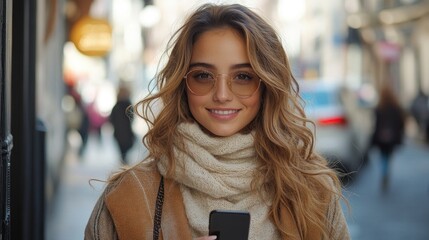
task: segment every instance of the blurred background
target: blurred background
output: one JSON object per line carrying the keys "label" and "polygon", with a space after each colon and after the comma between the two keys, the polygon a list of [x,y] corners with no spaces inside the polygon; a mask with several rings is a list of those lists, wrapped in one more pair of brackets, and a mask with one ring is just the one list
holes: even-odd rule
{"label": "blurred background", "polygon": [[[94,205],[104,186],[103,182],[90,180],[104,180],[122,165],[136,163],[144,157],[146,151],[140,141],[146,130],[144,125],[137,117],[128,123],[127,136],[119,136],[115,131],[118,120],[113,120],[114,110],[138,101],[147,93],[169,37],[181,24],[187,13],[204,2],[240,3],[250,7],[267,19],[279,32],[291,63],[293,73],[300,85],[307,113],[316,123],[316,148],[336,167],[349,174],[344,180],[344,193],[349,202],[350,208],[343,204],[352,239],[429,239],[429,99],[429,69],[426,64],[429,60],[429,0],[257,0],[228,1],[118,0],[0,0],[0,53],[1,157],[0,190],[2,226],[0,239],[30,239],[67,240],[82,239],[85,226]],[[387,189],[381,186],[380,151],[371,145],[371,137],[374,130],[374,110],[379,101],[379,91],[383,85],[389,85],[406,115],[404,141],[395,149],[390,162],[390,181]]]}

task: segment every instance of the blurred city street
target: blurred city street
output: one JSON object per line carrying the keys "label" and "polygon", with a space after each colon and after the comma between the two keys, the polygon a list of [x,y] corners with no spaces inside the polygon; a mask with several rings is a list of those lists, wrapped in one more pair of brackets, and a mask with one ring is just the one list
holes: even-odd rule
{"label": "blurred city street", "polygon": [[[355,180],[346,186],[345,195],[349,200],[351,208],[350,212],[344,207],[345,214],[347,219],[352,237],[355,240],[390,239],[388,240],[403,239],[424,240],[429,239],[429,188],[429,148],[421,143],[417,143],[413,140],[407,139],[404,146],[399,149],[392,162],[390,189],[383,193],[380,187],[380,168],[378,158],[378,151],[371,151],[369,163],[361,169]],[[103,133],[100,141],[94,136],[90,137],[86,151],[82,159],[78,159],[76,149],[72,146],[66,156],[63,175],[59,188],[58,194],[49,208],[50,210],[47,214],[45,235],[47,240],[70,240],[83,239],[84,229],[93,207],[102,190],[104,183],[93,181],[89,184],[90,179],[104,180],[113,171],[119,167],[119,155],[112,137],[111,132],[108,128]],[[144,149],[138,141],[128,157],[133,161],[137,161],[144,156]]]}
{"label": "blurred city street", "polygon": [[354,182],[350,183],[346,188],[345,195],[348,199],[351,207],[350,213],[345,206],[344,211],[348,222],[351,235],[353,240],[366,240],[385,239],[394,240],[405,239],[422,240],[429,239],[429,148],[421,143],[417,143],[413,140],[407,139],[404,145],[397,151],[392,160],[391,165],[391,175],[389,188],[385,193],[381,189],[381,165],[378,153],[375,149],[370,154],[370,160],[366,166],[360,171]]}
{"label": "blurred city street", "polygon": [[[119,169],[121,165],[119,151],[116,146],[112,135],[112,131],[109,127],[105,127],[102,132],[101,139],[94,135],[90,135],[86,150],[81,158],[78,157],[77,148],[72,145],[67,152],[62,175],[62,180],[59,185],[57,194],[54,198],[51,206],[47,206],[45,233],[45,240],[72,240],[83,239],[85,227],[92,210],[105,185],[102,181],[107,179],[111,172]],[[140,144],[136,142],[128,157],[131,161],[141,159],[144,147]],[[90,182],[91,178],[96,180]]]}

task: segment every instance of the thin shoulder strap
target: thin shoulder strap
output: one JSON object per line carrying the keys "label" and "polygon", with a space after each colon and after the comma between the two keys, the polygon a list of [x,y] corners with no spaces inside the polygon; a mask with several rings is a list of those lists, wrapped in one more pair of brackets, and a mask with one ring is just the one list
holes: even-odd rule
{"label": "thin shoulder strap", "polygon": [[159,238],[159,233],[161,226],[162,206],[163,206],[164,198],[164,181],[163,176],[161,176],[160,183],[157,196],[155,208],[154,226],[153,233],[153,240],[158,240]]}

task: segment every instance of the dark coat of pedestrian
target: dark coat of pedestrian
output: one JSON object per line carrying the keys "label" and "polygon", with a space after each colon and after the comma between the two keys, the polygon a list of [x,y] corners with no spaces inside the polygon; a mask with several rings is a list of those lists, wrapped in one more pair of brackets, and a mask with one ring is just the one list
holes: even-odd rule
{"label": "dark coat of pedestrian", "polygon": [[375,109],[375,125],[372,138],[372,145],[380,150],[382,168],[382,186],[384,189],[387,187],[389,179],[389,164],[392,155],[397,147],[402,144],[404,136],[405,120],[405,113],[393,91],[387,86],[383,86],[380,92],[379,102]]}
{"label": "dark coat of pedestrian", "polygon": [[126,157],[128,152],[132,147],[135,139],[135,135],[132,129],[132,114],[128,111],[132,111],[130,107],[132,104],[129,97],[129,90],[125,87],[119,87],[117,101],[112,110],[109,119],[113,127],[114,131],[114,137],[118,145],[120,151],[122,163],[127,163]]}
{"label": "dark coat of pedestrian", "polygon": [[418,131],[425,136],[424,137],[424,138],[427,143],[429,143],[429,96],[426,94],[421,90],[420,89],[417,95],[413,100],[411,106],[411,113],[415,120],[418,126]]}

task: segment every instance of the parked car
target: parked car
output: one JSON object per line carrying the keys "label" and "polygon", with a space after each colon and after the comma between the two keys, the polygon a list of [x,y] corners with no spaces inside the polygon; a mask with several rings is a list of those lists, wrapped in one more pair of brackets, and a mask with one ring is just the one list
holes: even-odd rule
{"label": "parked car", "polygon": [[[315,124],[315,150],[327,159],[331,166],[345,173],[352,173],[358,171],[367,160],[367,147],[369,143],[371,128],[370,124],[371,122],[370,118],[367,119],[363,116],[364,112],[358,113],[359,109],[348,109],[348,106],[353,107],[352,104],[347,104],[346,90],[339,84],[332,81],[314,80],[303,80],[299,81],[300,91],[300,95],[303,99],[305,103],[304,109],[307,115]],[[366,119],[366,122],[361,119]]]}

